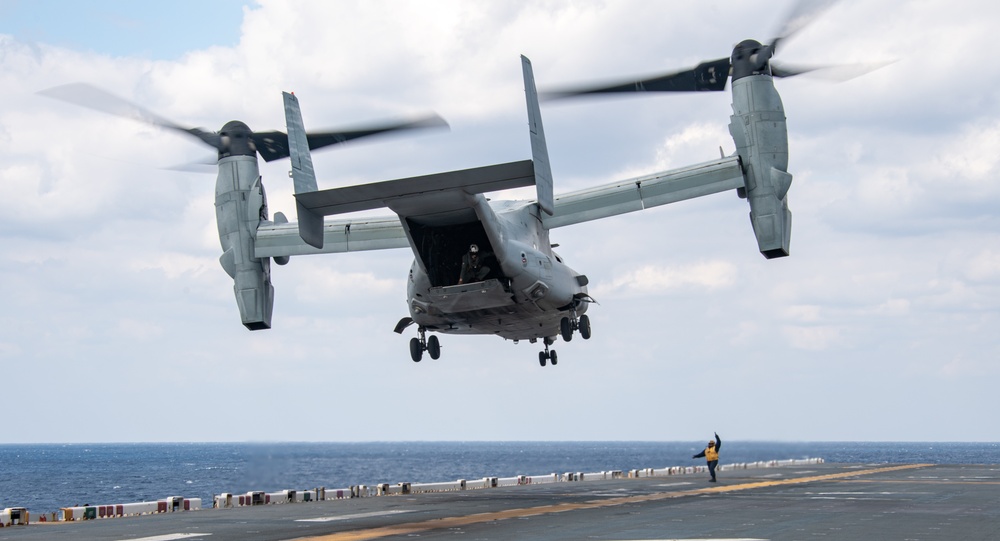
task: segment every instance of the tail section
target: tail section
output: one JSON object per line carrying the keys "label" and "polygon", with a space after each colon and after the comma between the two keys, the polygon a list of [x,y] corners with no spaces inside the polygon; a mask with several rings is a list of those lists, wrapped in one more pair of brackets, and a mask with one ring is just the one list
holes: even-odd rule
{"label": "tail section", "polygon": [[532,66],[530,60],[522,55],[522,65],[527,107],[533,164],[538,203],[542,211],[551,216],[554,212],[553,181],[541,117],[538,95],[534,80]]}
{"label": "tail section", "polygon": [[[308,142],[297,97],[290,93],[283,92],[284,104],[291,162],[291,169],[295,195],[317,191],[318,187],[312,161]],[[312,246],[319,249],[323,248],[323,216],[312,211],[297,200],[296,204],[299,234],[303,241]]]}

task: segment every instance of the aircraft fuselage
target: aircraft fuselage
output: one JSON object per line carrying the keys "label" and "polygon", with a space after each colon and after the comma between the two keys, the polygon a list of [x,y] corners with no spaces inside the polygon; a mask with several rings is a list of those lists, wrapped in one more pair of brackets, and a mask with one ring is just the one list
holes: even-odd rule
{"label": "aircraft fuselage", "polygon": [[[463,194],[456,206],[418,215],[399,215],[416,257],[409,272],[407,297],[410,317],[422,328],[443,333],[466,334],[491,334],[514,340],[531,340],[553,338],[560,334],[560,320],[565,317],[584,314],[589,303],[586,278],[566,265],[552,250],[547,230],[542,227],[536,203],[527,201],[504,201],[491,205],[482,194]],[[462,261],[472,243],[477,245],[489,271],[480,281],[459,283]],[[421,210],[427,211],[426,201]]]}

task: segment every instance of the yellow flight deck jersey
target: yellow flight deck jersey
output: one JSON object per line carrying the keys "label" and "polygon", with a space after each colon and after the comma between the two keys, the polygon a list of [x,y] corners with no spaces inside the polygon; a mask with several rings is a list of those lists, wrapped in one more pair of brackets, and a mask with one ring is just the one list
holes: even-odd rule
{"label": "yellow flight deck jersey", "polygon": [[715,446],[708,446],[705,451],[705,455],[706,461],[714,461],[719,459],[719,454]]}
{"label": "yellow flight deck jersey", "polygon": [[721,447],[721,439],[716,435],[715,445],[705,447],[705,450],[692,457],[693,458],[698,458],[705,457],[707,462],[717,461],[719,458],[719,450]]}

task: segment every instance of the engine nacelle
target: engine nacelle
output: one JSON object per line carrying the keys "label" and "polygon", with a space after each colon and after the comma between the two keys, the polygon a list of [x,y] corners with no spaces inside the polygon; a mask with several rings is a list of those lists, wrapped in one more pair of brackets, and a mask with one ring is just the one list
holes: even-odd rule
{"label": "engine nacelle", "polygon": [[223,252],[220,262],[225,270],[234,280],[234,290],[243,325],[252,330],[269,329],[271,325],[274,292],[270,279],[270,262],[268,258],[256,258],[254,248],[258,225],[268,217],[266,197],[260,176],[256,156],[232,156],[220,159],[216,190],[216,213],[218,230]]}
{"label": "engine nacelle", "polygon": [[792,175],[787,172],[788,154],[786,119],[781,100],[769,75],[751,75],[735,79],[732,84],[733,112],[729,128],[742,163],[745,186],[745,194],[751,208],[750,217],[760,252],[768,259],[789,255],[791,224],[791,214],[787,202],[787,193],[791,185]]}

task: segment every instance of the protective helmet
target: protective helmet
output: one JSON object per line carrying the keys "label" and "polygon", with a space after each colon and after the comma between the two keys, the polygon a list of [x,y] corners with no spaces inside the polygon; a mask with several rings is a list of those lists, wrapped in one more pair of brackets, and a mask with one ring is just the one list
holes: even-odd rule
{"label": "protective helmet", "polygon": [[475,244],[471,244],[469,248],[469,252],[472,253],[478,253],[479,250],[477,245]]}

